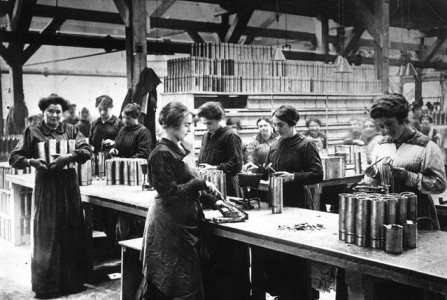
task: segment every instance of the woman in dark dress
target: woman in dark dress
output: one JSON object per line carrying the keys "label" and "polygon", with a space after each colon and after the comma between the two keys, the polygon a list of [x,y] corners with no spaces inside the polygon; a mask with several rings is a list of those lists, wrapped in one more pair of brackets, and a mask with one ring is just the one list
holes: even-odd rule
{"label": "woman in dark dress", "polygon": [[[23,139],[10,155],[9,161],[12,167],[22,169],[32,165],[36,170],[34,198],[35,196],[35,208],[33,212],[33,236],[31,268],[32,274],[32,289],[36,294],[36,298],[44,298],[73,293],[81,290],[86,277],[87,265],[86,261],[84,220],[81,209],[81,201],[79,187],[75,169],[70,167],[66,169],[63,168],[73,162],[84,163],[90,158],[92,152],[84,137],[74,125],[61,123],[62,114],[68,107],[67,101],[55,94],[47,98],[40,100],[39,107],[43,113],[43,120],[36,126],[29,127],[25,130]],[[37,143],[47,141],[51,139],[62,140],[76,139],[76,149],[68,154],[59,155],[52,163],[48,164],[43,160],[38,158]]]}
{"label": "woman in dark dress", "polygon": [[[265,161],[265,166],[271,164],[272,169],[277,172],[272,175],[284,177],[283,196],[283,202],[285,206],[313,209],[313,202],[311,193],[307,185],[319,183],[323,180],[323,171],[320,157],[315,143],[310,139],[297,132],[295,126],[299,119],[299,114],[296,109],[291,106],[283,105],[273,113],[273,123],[280,139],[272,145]],[[279,254],[275,252],[259,248],[253,248],[253,280],[258,289],[254,299],[265,299],[265,293],[262,289],[269,285],[271,294],[277,294],[280,300],[289,299],[309,299],[311,291],[308,263],[304,260],[285,254]],[[267,179],[268,170],[262,170]],[[253,165],[253,169],[258,168]]]}
{"label": "woman in dark dress", "polygon": [[112,155],[127,158],[141,158],[148,159],[150,153],[153,147],[151,135],[148,129],[143,125],[138,123],[138,119],[141,113],[141,109],[138,104],[130,103],[125,108],[122,113],[122,116],[125,126],[120,129],[114,142],[113,147],[109,153]]}
{"label": "woman in dark dress", "polygon": [[[151,154],[149,160],[148,171],[150,183],[154,186],[158,193],[153,204],[149,209],[146,220],[142,254],[143,258],[143,271],[145,283],[144,299],[156,300],[161,299],[189,299],[200,300],[205,299],[202,283],[202,277],[199,252],[200,224],[203,214],[199,199],[201,190],[217,195],[217,189],[213,184],[197,177],[194,161],[182,144],[189,131],[193,116],[183,104],[177,102],[173,102],[166,105],[160,112],[159,122],[165,130],[165,134]],[[224,205],[222,201],[212,197],[207,197],[214,205]]]}

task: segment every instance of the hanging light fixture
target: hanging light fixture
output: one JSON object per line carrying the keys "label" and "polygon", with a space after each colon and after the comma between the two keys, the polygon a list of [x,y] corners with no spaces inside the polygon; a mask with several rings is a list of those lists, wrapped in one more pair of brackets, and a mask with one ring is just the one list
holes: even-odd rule
{"label": "hanging light fixture", "polygon": [[415,68],[411,62],[407,63],[407,64],[405,68],[404,74],[405,76],[409,76],[418,77],[418,73]]}
{"label": "hanging light fixture", "polygon": [[[276,47],[273,54],[273,61],[284,61],[286,60],[282,50],[279,46],[279,41],[277,36],[276,38]],[[279,2],[280,1],[276,0],[276,15],[275,13],[277,31],[279,31],[279,15],[280,17],[279,10]]]}
{"label": "hanging light fixture", "polygon": [[339,0],[338,4],[339,6],[339,21],[341,24],[341,26],[337,28],[338,34],[338,39],[339,37],[337,49],[339,54],[338,53],[336,60],[333,62],[336,67],[335,73],[352,73],[353,71],[347,59],[341,55],[341,49],[344,39],[344,35],[345,31],[344,27],[343,6],[343,0]]}

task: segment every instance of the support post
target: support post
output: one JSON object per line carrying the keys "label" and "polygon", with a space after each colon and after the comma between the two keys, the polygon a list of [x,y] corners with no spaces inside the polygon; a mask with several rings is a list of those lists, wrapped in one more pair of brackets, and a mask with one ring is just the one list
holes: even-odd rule
{"label": "support post", "polygon": [[382,92],[387,92],[389,88],[389,43],[390,45],[389,36],[389,0],[375,0],[375,20],[380,32],[381,39],[381,43],[379,44],[376,43],[375,49],[376,53],[375,58],[376,67],[378,72],[378,78],[381,79],[382,87]]}
{"label": "support post", "polygon": [[24,102],[23,79],[23,74],[22,65],[16,63],[12,63],[9,65],[10,71],[10,77],[12,82],[11,83],[15,114],[14,113],[15,119],[15,125],[17,129],[17,133],[21,132],[25,129],[26,119],[28,115],[28,111]]}
{"label": "support post", "polygon": [[317,46],[316,44],[317,52],[326,55],[329,53],[329,44],[328,46],[329,33],[328,20],[327,16],[323,14],[317,18],[319,19],[315,19],[315,30],[316,38]]}

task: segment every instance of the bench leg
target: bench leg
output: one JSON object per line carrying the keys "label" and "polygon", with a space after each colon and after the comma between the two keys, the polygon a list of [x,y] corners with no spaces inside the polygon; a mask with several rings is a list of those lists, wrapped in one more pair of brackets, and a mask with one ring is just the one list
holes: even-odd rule
{"label": "bench leg", "polygon": [[374,290],[374,285],[376,281],[373,277],[366,275],[360,273],[352,270],[346,269],[345,272],[345,279],[348,286],[348,300],[373,300],[375,291]]}
{"label": "bench leg", "polygon": [[92,282],[94,278],[93,277],[93,241],[92,234],[93,230],[92,209],[93,209],[91,204],[86,203],[82,203],[84,211],[86,237],[85,238],[86,246],[86,250],[88,269],[87,282]]}
{"label": "bench leg", "polygon": [[122,256],[121,265],[121,300],[133,300],[138,289],[143,279],[142,272],[142,266],[140,260],[139,261],[140,252],[136,250],[124,247],[121,247],[121,258]]}

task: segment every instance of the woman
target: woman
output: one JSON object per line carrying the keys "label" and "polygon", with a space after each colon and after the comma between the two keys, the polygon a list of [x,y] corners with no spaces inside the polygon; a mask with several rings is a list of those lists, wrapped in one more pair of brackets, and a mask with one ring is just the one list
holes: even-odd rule
{"label": "woman", "polygon": [[84,136],[88,138],[90,135],[91,127],[92,125],[90,119],[90,114],[89,110],[85,107],[83,107],[81,111],[81,115],[80,119],[76,125]]}
{"label": "woman", "polygon": [[[192,115],[184,105],[178,102],[173,102],[166,105],[160,112],[159,122],[165,130],[165,134],[151,154],[149,159],[148,172],[150,182],[158,192],[154,204],[150,207],[146,220],[143,247],[143,272],[145,279],[145,286],[144,299],[205,299],[203,291],[199,252],[200,222],[203,218],[203,214],[199,200],[200,191],[207,191],[214,195],[218,193],[216,187],[211,183],[197,177],[194,162],[188,163],[188,151],[184,148],[182,143],[190,130]],[[213,197],[208,197],[217,206],[224,205],[222,200],[217,200]]]}
{"label": "woman", "polygon": [[[295,127],[299,119],[299,112],[290,105],[282,105],[273,114],[273,123],[280,139],[272,145],[265,161],[266,166],[271,164],[271,168],[264,170],[264,176],[267,176],[269,170],[275,170],[274,176],[280,176],[284,178],[283,193],[283,200],[284,206],[296,207],[313,209],[312,196],[307,185],[319,183],[323,180],[323,171],[320,157],[315,143],[310,139],[297,132]],[[272,293],[279,295],[279,299],[309,299],[310,282],[308,276],[308,265],[305,261],[289,255],[276,253],[256,247],[253,251],[253,281],[266,283],[259,284],[259,288],[269,285]],[[261,295],[256,295],[255,299],[265,297],[265,291],[261,291]]]}
{"label": "woman", "polygon": [[[36,298],[46,298],[73,293],[80,291],[86,278],[87,265],[86,261],[84,220],[82,214],[80,193],[76,173],[74,168],[63,169],[72,162],[85,163],[91,156],[91,149],[83,136],[75,126],[69,124],[61,123],[62,113],[68,109],[68,103],[64,98],[55,95],[39,100],[39,107],[43,114],[43,119],[38,125],[26,128],[23,139],[10,155],[9,162],[12,167],[22,169],[31,166],[36,169],[34,196],[35,200],[35,208],[33,214],[33,251],[31,263],[32,289],[36,294]],[[48,164],[42,159],[38,159],[37,143],[47,141],[51,139],[62,140],[76,139],[76,148],[72,153],[59,155],[52,163]]]}
{"label": "woman", "polygon": [[259,132],[253,141],[247,145],[247,153],[248,151],[247,159],[247,163],[252,163],[259,166],[264,163],[271,145],[276,141],[277,135],[273,127],[271,118],[268,117],[258,118],[256,124],[258,128]]}
{"label": "woman", "polygon": [[93,122],[89,139],[91,144],[94,148],[95,155],[96,154],[101,151],[109,151],[110,147],[113,143],[119,131],[123,125],[122,121],[118,118],[112,114],[113,102],[112,98],[106,95],[103,95],[96,98],[96,106],[100,115],[100,117]]}
{"label": "woman", "polygon": [[322,133],[320,131],[322,124],[320,120],[316,118],[311,118],[306,121],[306,126],[308,129],[305,133],[304,135],[312,139],[315,143],[320,151],[327,148],[327,140],[326,136]]}
{"label": "woman", "polygon": [[129,103],[122,112],[122,116],[125,126],[121,128],[117,135],[115,142],[110,142],[114,147],[108,152],[112,155],[127,158],[142,158],[147,159],[152,149],[152,139],[149,130],[143,125],[139,124],[138,119],[141,113],[141,107],[137,104]]}
{"label": "woman", "polygon": [[366,119],[363,123],[363,130],[362,134],[361,139],[366,147],[366,152],[367,160],[368,164],[370,164],[372,159],[372,155],[375,149],[379,142],[383,137],[377,130],[376,122],[372,119]]}
{"label": "woman", "polygon": [[[418,221],[418,228],[439,230],[440,226],[435,207],[430,194],[443,192],[446,187],[445,172],[440,149],[435,143],[421,133],[415,130],[408,121],[409,105],[406,99],[401,94],[384,95],[374,101],[369,114],[376,122],[378,126],[386,135],[376,148],[373,157],[373,163],[385,157],[391,157],[391,167],[394,179],[394,192],[412,191],[418,195],[418,218],[425,218]],[[444,299],[432,294],[427,296],[420,290],[395,283],[387,282],[375,289],[378,291],[375,299]],[[379,162],[376,166],[366,169],[366,175],[375,179],[375,183],[380,182],[380,176],[378,170],[383,162]]]}
{"label": "woman", "polygon": [[435,128],[432,127],[433,122],[433,118],[430,115],[426,114],[422,116],[420,120],[421,124],[421,133],[429,137],[433,142],[439,146],[440,146],[441,142],[440,136]]}

